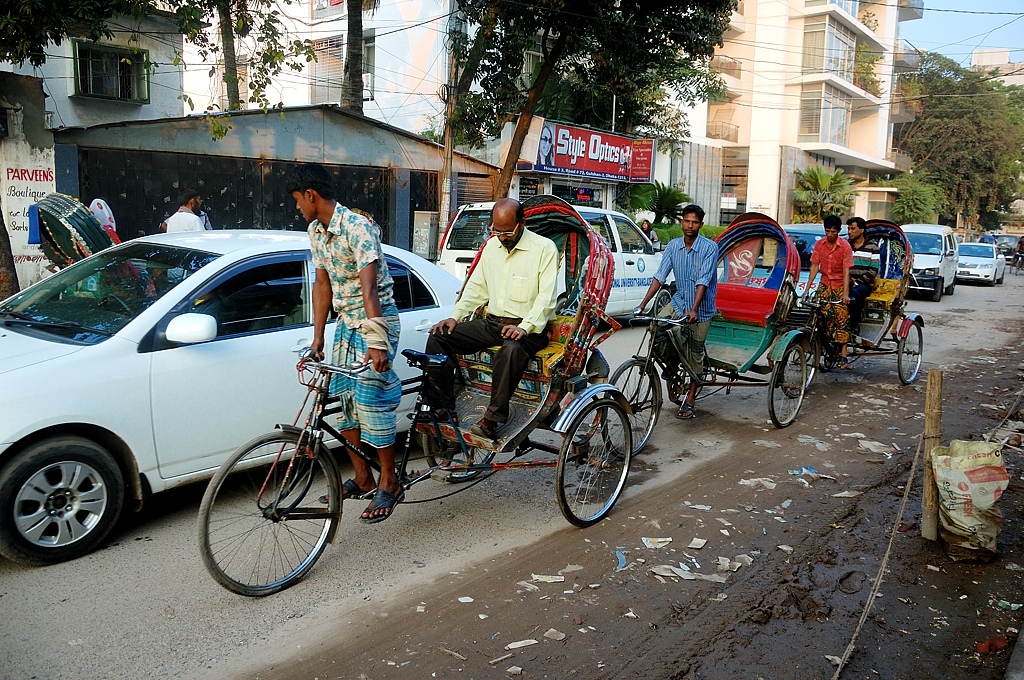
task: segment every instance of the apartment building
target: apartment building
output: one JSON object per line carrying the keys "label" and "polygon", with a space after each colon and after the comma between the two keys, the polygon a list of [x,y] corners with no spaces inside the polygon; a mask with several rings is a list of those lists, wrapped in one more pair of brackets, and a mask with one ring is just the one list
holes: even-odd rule
{"label": "apartment building", "polygon": [[[899,36],[900,23],[923,16],[923,0],[741,0],[712,64],[725,80],[726,96],[707,105],[706,138],[718,140],[722,148],[721,195],[721,223],[746,211],[760,211],[786,223],[793,215],[791,192],[795,184],[795,171],[815,164],[843,170],[863,183],[871,175],[908,169],[910,157],[891,147],[892,123],[912,120],[913,114],[894,91],[895,74],[918,67],[919,54],[904,48]],[[860,186],[854,212],[868,218],[885,217],[896,192],[893,188]]]}

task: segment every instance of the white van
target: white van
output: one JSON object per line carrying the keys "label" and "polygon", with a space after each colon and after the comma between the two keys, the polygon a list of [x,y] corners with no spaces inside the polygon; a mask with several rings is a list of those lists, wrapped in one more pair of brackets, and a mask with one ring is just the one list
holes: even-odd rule
{"label": "white van", "polygon": [[[615,265],[612,289],[605,310],[611,316],[622,316],[630,313],[642,300],[661,261],[660,244],[652,244],[633,221],[622,213],[605,209],[577,207],[577,211],[605,239],[613,253]],[[463,281],[479,248],[488,237],[491,224],[490,216],[493,202],[461,205],[442,239],[437,265]]]}
{"label": "white van", "polygon": [[949,226],[929,224],[908,224],[901,227],[907,236],[913,250],[913,278],[909,289],[928,295],[932,301],[940,301],[943,295],[953,295],[955,290],[958,255],[958,243],[953,231]]}

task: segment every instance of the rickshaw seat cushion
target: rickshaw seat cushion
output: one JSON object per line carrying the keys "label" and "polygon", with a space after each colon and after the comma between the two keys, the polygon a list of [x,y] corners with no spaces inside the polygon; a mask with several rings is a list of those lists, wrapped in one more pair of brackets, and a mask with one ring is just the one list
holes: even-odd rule
{"label": "rickshaw seat cushion", "polygon": [[866,299],[866,301],[879,302],[889,304],[893,302],[899,292],[902,283],[901,279],[890,279],[876,278],[872,292]]}
{"label": "rickshaw seat cushion", "polygon": [[773,314],[779,294],[777,290],[723,283],[718,283],[715,305],[723,320],[757,325],[762,327],[766,326],[768,318]]}
{"label": "rickshaw seat cushion", "polygon": [[565,345],[571,337],[573,326],[575,322],[575,316],[571,315],[558,315],[553,320],[548,323],[546,331],[550,343],[561,345]]}

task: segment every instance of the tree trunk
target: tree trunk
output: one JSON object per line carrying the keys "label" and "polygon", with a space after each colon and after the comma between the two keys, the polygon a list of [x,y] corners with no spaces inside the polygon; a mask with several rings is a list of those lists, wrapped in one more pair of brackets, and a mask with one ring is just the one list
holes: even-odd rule
{"label": "tree trunk", "polygon": [[12,246],[5,222],[2,206],[0,206],[0,300],[4,300],[19,292],[20,288],[15,267]]}
{"label": "tree trunk", "polygon": [[362,16],[363,4],[362,0],[347,0],[347,21],[346,52],[344,68],[344,80],[342,85],[341,108],[363,114],[363,35]]}
{"label": "tree trunk", "polygon": [[456,94],[460,95],[468,93],[472,84],[476,78],[480,62],[486,47],[490,42],[497,25],[498,9],[496,4],[491,6],[474,38],[473,44],[467,56],[466,61],[456,87]]}
{"label": "tree trunk", "polygon": [[537,107],[538,101],[555,66],[564,52],[568,41],[568,31],[560,34],[551,50],[547,55],[535,81],[528,92],[527,99],[520,113],[509,149],[498,178],[495,194],[495,198],[506,197],[510,186],[522,146],[529,129],[533,117]]}
{"label": "tree trunk", "polygon": [[228,103],[228,110],[238,110],[242,107],[239,92],[239,81],[235,48],[233,21],[230,6],[230,0],[220,0],[217,4],[218,22],[222,48],[224,70],[223,77],[226,88]]}

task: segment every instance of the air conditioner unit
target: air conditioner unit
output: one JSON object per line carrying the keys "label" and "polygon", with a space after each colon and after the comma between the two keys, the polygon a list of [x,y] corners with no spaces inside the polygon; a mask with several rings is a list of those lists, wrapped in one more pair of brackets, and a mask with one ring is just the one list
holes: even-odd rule
{"label": "air conditioner unit", "polygon": [[363,84],[363,101],[370,101],[374,100],[373,85],[373,74],[368,72],[362,74]]}

